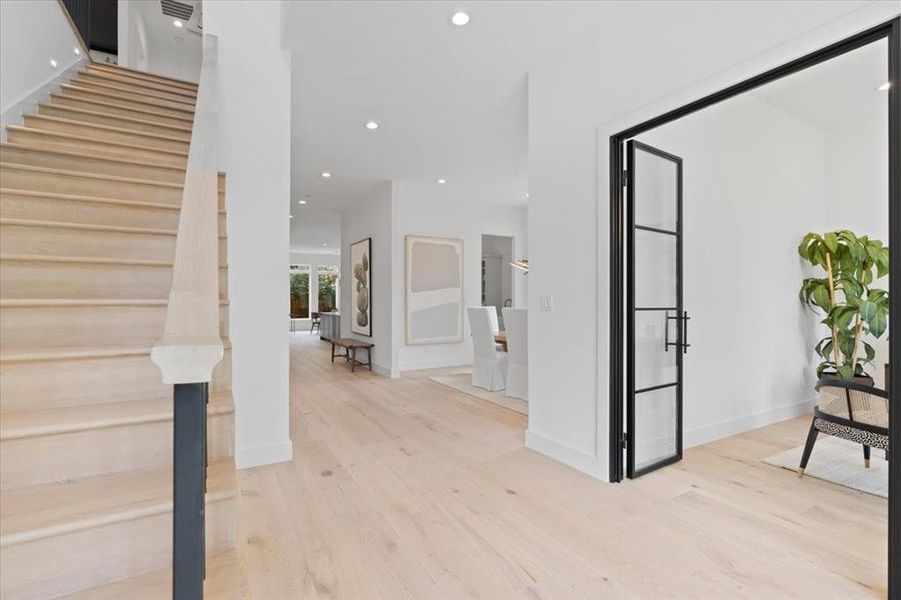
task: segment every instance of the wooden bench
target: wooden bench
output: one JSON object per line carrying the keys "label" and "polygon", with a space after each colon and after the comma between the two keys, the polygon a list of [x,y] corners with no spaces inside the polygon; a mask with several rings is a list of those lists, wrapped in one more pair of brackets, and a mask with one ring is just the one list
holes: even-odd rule
{"label": "wooden bench", "polygon": [[[372,372],[371,354],[371,350],[374,344],[349,338],[334,338],[329,340],[331,343],[331,361],[333,364],[336,357],[343,358],[351,364],[351,371],[354,372],[357,365],[368,367]],[[367,357],[367,362],[358,361],[356,357],[356,353],[358,349],[366,349]],[[343,348],[345,353],[336,355],[335,351],[336,347]]]}

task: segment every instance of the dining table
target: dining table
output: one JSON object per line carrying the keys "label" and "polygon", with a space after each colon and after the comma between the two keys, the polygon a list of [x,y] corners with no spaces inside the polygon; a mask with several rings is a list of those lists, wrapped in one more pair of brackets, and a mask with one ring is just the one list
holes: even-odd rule
{"label": "dining table", "polygon": [[504,351],[507,351],[507,336],[506,331],[500,331],[495,334],[495,339],[496,343],[502,346]]}

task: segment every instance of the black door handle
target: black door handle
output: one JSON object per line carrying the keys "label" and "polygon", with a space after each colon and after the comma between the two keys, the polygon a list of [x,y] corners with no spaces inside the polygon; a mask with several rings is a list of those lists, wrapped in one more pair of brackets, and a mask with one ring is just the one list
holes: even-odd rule
{"label": "black door handle", "polygon": [[688,314],[686,310],[683,314],[683,353],[687,353],[689,345],[688,341],[688,321],[690,320],[690,316]]}

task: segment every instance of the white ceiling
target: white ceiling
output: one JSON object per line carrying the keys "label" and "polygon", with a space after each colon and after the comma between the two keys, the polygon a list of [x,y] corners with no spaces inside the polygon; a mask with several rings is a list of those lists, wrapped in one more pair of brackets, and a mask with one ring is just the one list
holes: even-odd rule
{"label": "white ceiling", "polygon": [[333,212],[300,206],[300,210],[294,210],[292,215],[290,229],[291,251],[295,252],[315,254],[339,254],[341,242],[340,223],[340,215]]}
{"label": "white ceiling", "polygon": [[887,122],[888,93],[876,89],[888,80],[887,69],[887,42],[882,40],[774,82],[751,92],[755,97],[813,123],[826,130],[835,130],[853,126],[868,126],[875,120]]}
{"label": "white ceiling", "polygon": [[[724,29],[706,33],[712,48],[737,37],[745,44],[744,57],[755,42],[761,51],[797,29],[799,22],[812,28],[865,6],[867,2],[816,2],[778,2],[761,9],[760,2],[554,2],[310,1],[286,3],[286,43],[293,49],[292,72],[292,212],[297,215],[297,200],[309,195],[307,208],[339,211],[369,195],[386,180],[408,180],[433,185],[441,177],[456,200],[507,206],[525,206],[528,187],[528,71],[536,63],[551,64],[566,57],[604,64],[622,59],[623,49],[654,41],[640,39],[649,22],[669,28],[668,39],[694,31],[707,19],[724,24]],[[449,24],[450,14],[465,9],[473,20],[462,29]],[[363,127],[369,118],[381,124],[374,132]],[[327,181],[319,175],[323,170],[333,174]],[[706,57],[686,55],[683,60],[700,60]],[[660,52],[679,51],[666,45]],[[586,88],[586,98],[598,91]]]}

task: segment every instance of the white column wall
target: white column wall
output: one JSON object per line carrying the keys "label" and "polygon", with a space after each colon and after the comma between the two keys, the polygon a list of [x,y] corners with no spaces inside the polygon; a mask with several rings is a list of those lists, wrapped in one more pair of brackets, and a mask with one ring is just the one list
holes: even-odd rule
{"label": "white column wall", "polygon": [[282,2],[245,3],[208,0],[204,4],[204,31],[218,35],[219,68],[219,162],[227,177],[230,336],[232,345],[233,393],[236,406],[236,461],[239,468],[290,460],[293,453],[289,430],[288,378],[288,335],[285,318],[289,309],[289,248],[291,81],[290,56],[280,45]]}

